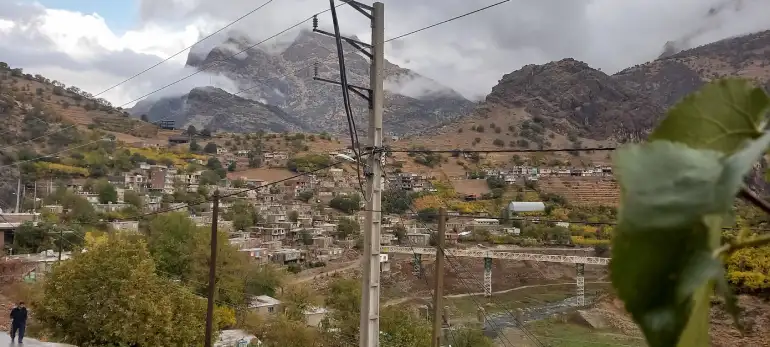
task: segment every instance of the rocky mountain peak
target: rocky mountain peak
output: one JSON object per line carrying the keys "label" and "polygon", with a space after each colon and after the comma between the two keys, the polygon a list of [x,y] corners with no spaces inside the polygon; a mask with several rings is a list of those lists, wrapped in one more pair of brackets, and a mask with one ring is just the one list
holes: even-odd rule
{"label": "rocky mountain peak", "polygon": [[[194,67],[208,66],[208,71],[229,77],[242,89],[249,89],[240,96],[253,100],[260,100],[277,107],[296,117],[304,124],[311,125],[320,132],[342,133],[347,131],[341,94],[339,87],[313,80],[314,65],[318,66],[319,76],[338,81],[339,73],[336,44],[333,38],[306,30],[301,30],[292,41],[280,50],[263,49],[261,45],[230,59],[234,53],[254,45],[245,38],[231,39],[211,50],[205,59],[187,58]],[[453,90],[419,74],[385,61],[385,76],[387,82],[385,125],[389,132],[402,135],[443,122],[449,121],[468,114],[472,111],[474,104]],[[348,82],[355,85],[366,86],[369,82],[369,60],[357,53],[352,46],[344,44]],[[355,115],[367,115],[367,103],[354,95],[352,102]],[[365,127],[366,122],[359,122],[360,126]]]}
{"label": "rocky mountain peak", "polygon": [[663,112],[662,108],[647,97],[627,88],[599,70],[592,68],[583,62],[570,58],[539,65],[528,65],[503,77],[486,98],[486,103],[513,109],[523,109],[531,115],[552,118],[555,124],[562,124],[560,132],[575,131],[582,137],[598,140],[611,138],[620,141],[639,138]]}

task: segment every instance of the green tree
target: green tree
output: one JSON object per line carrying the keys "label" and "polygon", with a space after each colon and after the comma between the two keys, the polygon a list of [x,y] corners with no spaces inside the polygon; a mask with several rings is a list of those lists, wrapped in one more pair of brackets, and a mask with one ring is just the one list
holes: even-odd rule
{"label": "green tree", "polygon": [[299,213],[296,211],[290,211],[288,214],[288,218],[290,222],[297,222],[299,218]]}
{"label": "green tree", "polygon": [[203,149],[204,152],[207,153],[212,154],[216,154],[217,152],[217,144],[213,142],[208,142]]}
{"label": "green tree", "polygon": [[329,206],[340,211],[345,213],[350,214],[361,209],[360,203],[361,203],[360,197],[357,195],[353,195],[349,196],[336,196],[329,202]]}
{"label": "green tree", "polygon": [[399,244],[402,244],[406,239],[407,230],[404,226],[399,224],[394,227],[393,232],[397,239]]}
{"label": "green tree", "polygon": [[383,213],[388,214],[402,214],[410,209],[413,202],[413,197],[409,192],[399,189],[389,189],[384,192],[382,202],[383,209]]}
{"label": "green tree", "polygon": [[312,191],[304,191],[300,193],[299,192],[298,198],[299,200],[304,202],[306,203],[308,202],[313,198],[314,194]]}
{"label": "green tree", "polygon": [[428,321],[419,318],[409,311],[393,307],[386,307],[380,312],[381,320],[380,329],[382,332],[380,339],[380,345],[384,347],[399,347],[403,346],[418,347],[431,347],[431,327]]}
{"label": "green tree", "polygon": [[287,274],[285,270],[271,264],[265,264],[263,265],[255,265],[249,266],[245,274],[245,292],[251,295],[266,295],[275,297],[278,289],[283,285]]}
{"label": "green tree", "polygon": [[300,322],[304,322],[304,311],[308,310],[316,306],[320,303],[320,299],[315,291],[310,287],[302,285],[292,285],[285,289],[280,297],[284,309],[284,313],[289,319]]}
{"label": "green tree", "polygon": [[99,202],[103,204],[112,203],[117,203],[118,197],[117,191],[115,187],[105,179],[104,179],[98,181],[94,186],[97,195],[98,193]]}
{"label": "green tree", "polygon": [[132,190],[126,190],[124,193],[124,202],[133,206],[141,210],[143,206],[143,200],[141,196],[136,192]]}
{"label": "green tree", "polygon": [[194,246],[191,241],[198,232],[198,227],[184,213],[178,212],[158,215],[150,222],[146,233],[149,250],[155,260],[157,270],[165,276],[177,279],[188,280],[191,269],[191,263],[193,255]]}
{"label": "green tree", "polygon": [[236,161],[232,161],[228,166],[227,171],[232,172],[236,171],[237,167],[237,163]]}
{"label": "green tree", "polygon": [[313,244],[313,238],[311,234],[308,230],[302,230],[301,233],[301,240],[304,245],[309,246]]}
{"label": "green tree", "polygon": [[200,131],[200,136],[206,138],[210,138],[212,135],[211,129],[205,128]]}
{"label": "green tree", "polygon": [[[204,299],[197,297],[184,288],[157,276],[153,261],[142,241],[118,237],[110,237],[105,243],[89,246],[89,252],[76,254],[72,259],[55,267],[44,283],[44,295],[42,301],[34,304],[34,311],[45,331],[60,341],[85,347],[106,346],[198,346],[203,344],[203,327],[206,308]],[[217,315],[217,326],[223,323],[223,316]]]}
{"label": "green tree", "polygon": [[195,126],[191,125],[187,127],[186,133],[187,135],[191,135],[192,136],[197,135],[197,130]]}
{"label": "green tree", "polygon": [[453,331],[447,338],[447,342],[453,347],[493,347],[494,345],[493,341],[484,335],[482,330],[479,328],[476,329],[472,328],[466,327]]}
{"label": "green tree", "polygon": [[338,239],[345,239],[354,234],[358,234],[360,231],[360,227],[359,223],[355,220],[347,218],[341,218],[338,223],[337,229],[337,233],[336,235]]}
{"label": "green tree", "polygon": [[190,152],[197,153],[201,151],[201,147],[195,139],[191,140],[189,144],[189,148]]}
{"label": "green tree", "polygon": [[201,176],[199,181],[201,185],[217,185],[219,182],[221,178],[217,172],[212,170],[207,170],[202,172]]}

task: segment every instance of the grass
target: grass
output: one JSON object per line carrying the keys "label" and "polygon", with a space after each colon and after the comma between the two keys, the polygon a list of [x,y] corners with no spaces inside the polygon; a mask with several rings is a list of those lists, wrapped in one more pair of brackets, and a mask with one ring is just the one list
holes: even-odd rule
{"label": "grass", "polygon": [[642,339],[616,333],[610,330],[600,330],[572,323],[565,323],[559,320],[550,320],[533,322],[527,325],[530,332],[536,336],[544,343],[551,347],[596,347],[617,346],[642,347],[647,345]]}

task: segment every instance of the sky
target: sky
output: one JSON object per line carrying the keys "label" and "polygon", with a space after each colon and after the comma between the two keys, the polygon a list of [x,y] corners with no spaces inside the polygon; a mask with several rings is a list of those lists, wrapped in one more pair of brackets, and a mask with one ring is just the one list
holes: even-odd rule
{"label": "sky", "polygon": [[[512,0],[491,9],[386,44],[386,59],[431,78],[474,100],[482,99],[503,76],[527,64],[539,64],[570,57],[610,73],[654,59],[661,54],[666,41],[676,41],[686,48],[770,28],[770,0]],[[185,48],[269,0],[0,0],[0,60],[33,74],[40,74],[104,97],[117,106],[129,107],[147,94],[196,71],[184,66],[188,53]],[[328,7],[326,0],[272,0],[265,6],[226,30],[196,45],[194,51],[204,53],[223,41],[232,29],[260,41]],[[499,0],[385,0],[386,39],[492,4]],[[234,85],[224,77],[209,75],[203,72],[149,96],[181,95],[196,86],[215,85],[230,91]],[[368,20],[347,6],[342,6],[339,13],[342,33],[370,38]],[[181,51],[170,60],[116,87],[110,88]],[[330,14],[319,15],[321,26],[331,28]],[[298,28],[312,28],[309,20]],[[295,30],[280,39],[290,40]]]}

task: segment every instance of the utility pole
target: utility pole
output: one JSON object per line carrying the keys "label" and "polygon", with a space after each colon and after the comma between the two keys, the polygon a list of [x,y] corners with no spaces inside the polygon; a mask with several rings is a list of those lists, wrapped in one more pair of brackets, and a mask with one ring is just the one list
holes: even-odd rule
{"label": "utility pole", "polygon": [[63,228],[59,227],[59,245],[58,260],[60,263],[62,259],[63,241]]}
{"label": "utility pole", "polygon": [[[368,139],[365,153],[369,153],[366,175],[366,219],[364,231],[364,249],[359,347],[379,347],[380,251],[382,178],[382,161],[383,131],[384,91],[383,87],[384,69],[384,3],[375,1],[371,6],[352,0],[341,0],[371,20],[372,35],[371,44],[340,36],[334,1],[330,0],[331,11],[335,32],[331,33],[318,29],[318,20],[314,16],[313,31],[336,39],[340,64],[341,82],[318,77],[318,69],[316,65],[314,79],[342,86],[344,100],[349,92],[353,92],[367,101],[369,105],[368,130]],[[345,76],[342,44],[343,40],[370,59],[370,84],[368,88],[360,86],[348,85]]]}
{"label": "utility pole", "polygon": [[33,221],[37,221],[36,209],[37,197],[37,178],[34,182],[33,204],[32,210],[33,216]]}
{"label": "utility pole", "polygon": [[19,177],[17,182],[17,186],[16,199],[15,213],[20,213],[21,192],[21,172],[19,169]]}
{"label": "utility pole", "polygon": [[214,303],[216,280],[217,249],[218,251],[217,240],[218,214],[219,210],[219,199],[220,197],[219,190],[216,190],[213,195],[213,208],[212,215],[210,260],[209,279],[208,292],[207,311],[205,333],[205,347],[212,347],[213,327]]}
{"label": "utility pole", "polygon": [[439,211],[438,233],[436,243],[436,259],[434,277],[433,317],[432,347],[441,347],[441,336],[443,321],[444,321],[442,312],[443,306],[444,266],[445,256],[444,252],[446,225],[446,209],[442,206]]}

